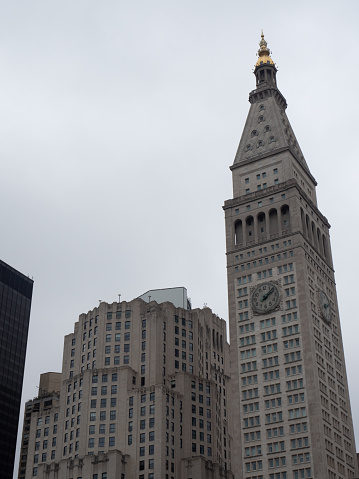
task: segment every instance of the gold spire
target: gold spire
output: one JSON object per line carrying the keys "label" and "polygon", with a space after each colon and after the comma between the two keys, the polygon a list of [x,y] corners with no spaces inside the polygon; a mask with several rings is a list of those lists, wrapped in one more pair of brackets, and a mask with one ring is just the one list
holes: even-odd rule
{"label": "gold spire", "polygon": [[265,39],[264,38],[263,30],[262,29],[261,38],[261,39],[259,43],[260,48],[258,51],[258,57],[259,57],[256,64],[256,67],[259,67],[260,65],[269,64],[275,66],[275,65],[273,61],[270,56],[270,51],[267,47],[267,43]]}

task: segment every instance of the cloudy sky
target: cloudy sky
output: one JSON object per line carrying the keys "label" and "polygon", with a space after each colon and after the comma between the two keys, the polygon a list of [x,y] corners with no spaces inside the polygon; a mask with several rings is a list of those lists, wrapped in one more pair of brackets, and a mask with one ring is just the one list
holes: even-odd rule
{"label": "cloudy sky", "polygon": [[223,201],[232,197],[230,165],[233,161],[249,107],[248,94],[255,86],[253,71],[262,27],[278,69],[277,82],[288,103],[288,115],[312,173],[319,183],[317,190],[319,207],[332,225],[331,236],[356,437],[359,443],[359,389],[356,366],[359,362],[357,295],[358,246],[357,195],[359,170],[357,93],[359,74],[357,57],[359,1],[258,2],[201,0],[183,1],[78,0],[16,2],[0,1],[0,151],[1,259],[35,280],[23,399],[35,397],[41,371],[61,371],[63,336],[72,331],[79,314],[95,307],[100,299],[109,302],[115,301],[119,292],[128,301],[152,288],[186,286],[194,307],[210,306],[219,315],[227,319],[227,306]]}

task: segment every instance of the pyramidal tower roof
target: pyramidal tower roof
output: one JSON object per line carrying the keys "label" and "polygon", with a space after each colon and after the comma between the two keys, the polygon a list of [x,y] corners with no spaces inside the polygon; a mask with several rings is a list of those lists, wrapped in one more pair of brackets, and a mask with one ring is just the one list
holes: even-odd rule
{"label": "pyramidal tower roof", "polygon": [[254,72],[256,79],[256,89],[249,93],[249,101],[251,105],[239,145],[232,168],[239,166],[239,164],[259,158],[263,156],[273,155],[285,150],[289,150],[303,168],[311,175],[303,154],[287,117],[286,112],[287,104],[285,99],[277,87],[276,77],[277,69],[275,64],[271,57],[271,53],[268,47],[262,31],[260,43],[259,44],[258,57],[255,67]]}

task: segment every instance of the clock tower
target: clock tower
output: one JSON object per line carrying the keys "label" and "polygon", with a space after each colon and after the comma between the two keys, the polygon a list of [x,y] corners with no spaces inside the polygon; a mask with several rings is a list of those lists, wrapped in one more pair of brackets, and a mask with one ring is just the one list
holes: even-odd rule
{"label": "clock tower", "polygon": [[233,180],[233,198],[225,202],[229,313],[233,393],[232,398],[234,441],[232,451],[234,470],[238,479],[346,479],[358,477],[354,437],[329,235],[330,223],[318,208],[316,196],[316,181],[309,169],[286,114],[287,103],[277,86],[277,69],[262,33],[255,70],[256,88],[249,95],[250,108],[232,168]]}

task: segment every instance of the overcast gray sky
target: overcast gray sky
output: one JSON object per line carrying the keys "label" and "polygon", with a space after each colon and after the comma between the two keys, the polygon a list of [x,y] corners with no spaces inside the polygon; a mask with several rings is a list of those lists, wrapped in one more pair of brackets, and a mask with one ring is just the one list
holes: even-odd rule
{"label": "overcast gray sky", "polygon": [[359,68],[357,60],[359,1],[246,2],[242,1],[91,1],[0,1],[0,139],[2,164],[0,182],[1,226],[1,259],[35,279],[23,397],[24,401],[35,396],[41,371],[61,371],[63,336],[72,331],[79,314],[95,307],[100,299],[112,303],[119,292],[128,301],[152,288],[186,286],[195,308],[205,303],[226,320],[227,306],[223,202],[232,196],[230,167],[232,163],[248,111],[248,94],[255,86],[253,71],[262,27],[278,69],[278,86],[288,101],[288,115],[308,164],[319,184],[317,188],[319,208],[332,224],[331,235],[348,374],[357,440],[359,443],[359,389],[356,366],[359,362],[357,295],[358,245],[357,196],[359,171],[358,150],[358,94]]}

